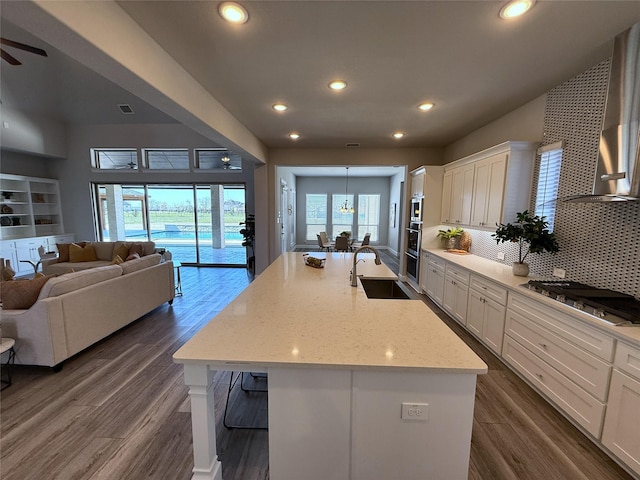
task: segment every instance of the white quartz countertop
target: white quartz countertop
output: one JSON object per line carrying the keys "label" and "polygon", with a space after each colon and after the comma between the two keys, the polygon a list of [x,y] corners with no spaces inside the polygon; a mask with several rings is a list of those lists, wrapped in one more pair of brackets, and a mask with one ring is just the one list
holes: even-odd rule
{"label": "white quartz countertop", "polygon": [[613,326],[599,320],[588,314],[524,288],[521,286],[532,279],[541,278],[532,276],[522,277],[513,275],[511,266],[502,264],[476,255],[457,255],[441,249],[427,249],[426,252],[437,256],[496,282],[514,292],[525,296],[573,317],[578,321],[588,324],[608,333],[617,338],[640,348],[640,325],[629,325]]}
{"label": "white quartz countertop", "polygon": [[[440,371],[450,373],[487,373],[487,365],[420,300],[368,299],[359,281],[356,288],[350,286],[349,274],[353,257],[352,253],[310,254],[317,257],[326,256],[325,268],[317,269],[305,265],[303,253],[285,253],[256,278],[249,286],[199,332],[173,355],[176,362],[206,364],[218,369],[227,365],[248,364],[260,366],[333,368],[420,371]],[[395,274],[384,265],[375,266],[372,254],[364,254],[357,267],[358,275],[376,278],[396,278]]]}

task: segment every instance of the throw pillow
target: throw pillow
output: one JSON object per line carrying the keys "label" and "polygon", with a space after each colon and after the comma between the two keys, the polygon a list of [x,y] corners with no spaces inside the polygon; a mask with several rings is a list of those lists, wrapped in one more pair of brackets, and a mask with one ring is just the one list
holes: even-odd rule
{"label": "throw pillow", "polygon": [[126,258],[126,261],[128,261],[141,258],[139,254],[138,253],[134,253],[130,255]]}
{"label": "throw pillow", "polygon": [[35,303],[41,290],[44,285],[52,276],[45,276],[27,280],[21,280],[1,282],[0,287],[2,291],[2,297],[3,309],[9,310],[18,309],[28,309]]}
{"label": "throw pillow", "polygon": [[69,254],[70,262],[82,262],[97,261],[97,258],[94,246],[90,243],[87,243],[84,247],[74,243],[70,245],[69,250]]}
{"label": "throw pillow", "polygon": [[126,258],[129,254],[129,244],[125,243],[119,245],[115,245],[113,253],[115,259],[115,256],[119,256],[122,259]]}
{"label": "throw pillow", "polygon": [[120,255],[115,255],[111,263],[114,264],[118,265],[124,262]]}
{"label": "throw pillow", "polygon": [[70,244],[66,243],[59,243],[61,244],[56,244],[56,245],[58,252],[58,262],[69,262],[69,250]]}
{"label": "throw pillow", "polygon": [[[61,244],[56,244],[58,252],[58,262],[67,262],[71,261],[69,252],[71,244],[67,243],[63,243]],[[76,245],[83,247],[89,242],[75,242],[75,246]]]}
{"label": "throw pillow", "polygon": [[134,254],[138,254],[139,258],[140,257],[144,255],[143,246],[141,243],[134,243],[129,246],[128,256],[129,255],[130,256]]}

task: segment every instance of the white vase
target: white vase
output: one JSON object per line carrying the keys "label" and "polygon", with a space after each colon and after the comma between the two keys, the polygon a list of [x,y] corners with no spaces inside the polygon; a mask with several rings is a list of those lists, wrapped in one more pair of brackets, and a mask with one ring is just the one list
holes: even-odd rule
{"label": "white vase", "polygon": [[521,276],[525,277],[528,276],[529,272],[529,265],[526,263],[513,262],[512,267],[513,274],[516,276]]}

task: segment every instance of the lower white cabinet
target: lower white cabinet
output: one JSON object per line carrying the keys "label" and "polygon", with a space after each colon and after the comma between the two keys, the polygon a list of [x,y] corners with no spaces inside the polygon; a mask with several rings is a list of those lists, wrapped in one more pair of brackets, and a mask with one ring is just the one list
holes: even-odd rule
{"label": "lower white cabinet", "polygon": [[446,264],[443,303],[443,308],[457,321],[464,326],[466,322],[468,292],[469,272],[463,269],[457,267],[451,264]]}
{"label": "lower white cabinet", "polygon": [[578,423],[595,438],[599,438],[606,405],[589,394],[519,343],[505,334],[503,356],[507,362],[557,405],[564,412]]}
{"label": "lower white cabinet", "polygon": [[426,288],[427,295],[436,303],[441,306],[443,305],[444,297],[445,269],[445,261],[437,257],[430,255],[428,263],[428,270]]}
{"label": "lower white cabinet", "polygon": [[502,345],[505,319],[507,291],[492,282],[472,275],[468,298],[466,323],[467,329],[480,339],[483,343],[498,355],[502,355]]}
{"label": "lower white cabinet", "polygon": [[420,269],[419,284],[421,293],[427,293],[427,281],[429,270],[428,261],[430,256],[426,252],[422,252],[420,262]]}
{"label": "lower white cabinet", "polygon": [[26,276],[34,273],[34,267],[40,260],[40,256],[38,249],[42,246],[47,251],[57,251],[56,243],[70,243],[74,241],[75,234],[62,234],[60,235],[48,236],[25,238],[1,242],[1,248],[0,257],[10,260],[11,266],[15,271],[18,276]]}
{"label": "lower white cabinet", "polygon": [[640,350],[618,341],[611,383],[607,409],[602,436],[602,443],[634,471],[640,476]]}

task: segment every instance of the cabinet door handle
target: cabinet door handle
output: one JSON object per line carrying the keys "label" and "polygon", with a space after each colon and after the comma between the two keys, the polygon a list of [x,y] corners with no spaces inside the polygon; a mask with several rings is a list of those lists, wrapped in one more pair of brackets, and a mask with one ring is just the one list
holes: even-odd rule
{"label": "cabinet door handle", "polygon": [[538,373],[534,375],[536,375],[536,377],[537,377],[542,381],[544,378],[542,374]]}

